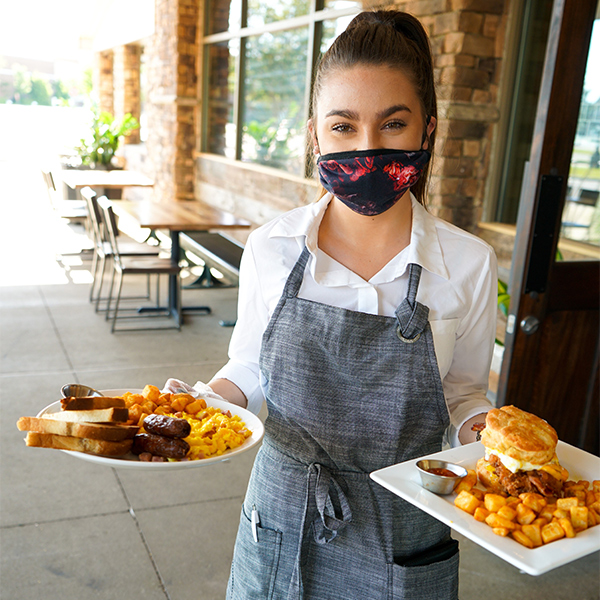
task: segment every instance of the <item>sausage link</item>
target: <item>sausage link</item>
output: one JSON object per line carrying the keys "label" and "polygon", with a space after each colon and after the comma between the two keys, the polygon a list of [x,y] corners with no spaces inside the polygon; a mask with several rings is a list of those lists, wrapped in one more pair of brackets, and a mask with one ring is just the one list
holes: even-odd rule
{"label": "sausage link", "polygon": [[184,438],[190,435],[191,431],[191,426],[189,422],[184,419],[174,418],[165,415],[155,414],[151,414],[144,419],[143,424],[144,429],[149,433],[160,435],[171,438]]}
{"label": "sausage link", "polygon": [[168,458],[181,459],[186,456],[190,448],[189,444],[185,440],[181,439],[169,438],[153,434],[146,433],[142,433],[137,435],[133,438],[132,453],[137,455],[148,452],[155,456],[162,456]]}

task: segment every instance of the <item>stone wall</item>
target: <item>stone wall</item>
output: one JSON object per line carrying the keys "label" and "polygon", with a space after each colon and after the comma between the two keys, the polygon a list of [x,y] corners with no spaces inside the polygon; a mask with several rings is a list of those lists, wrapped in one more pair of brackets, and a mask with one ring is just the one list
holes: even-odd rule
{"label": "stone wall", "polygon": [[[114,107],[113,114],[118,119],[129,113],[139,121],[141,110],[141,95],[140,72],[142,48],[136,44],[127,44],[114,49],[113,76],[113,84],[114,88],[113,97]],[[125,144],[138,144],[140,140],[140,132],[139,127],[123,140]]]}
{"label": "stone wall", "polygon": [[99,109],[105,112],[114,113],[114,102],[113,93],[114,89],[113,76],[113,60],[114,56],[112,50],[95,53],[95,67],[93,73],[93,87],[95,91]]}

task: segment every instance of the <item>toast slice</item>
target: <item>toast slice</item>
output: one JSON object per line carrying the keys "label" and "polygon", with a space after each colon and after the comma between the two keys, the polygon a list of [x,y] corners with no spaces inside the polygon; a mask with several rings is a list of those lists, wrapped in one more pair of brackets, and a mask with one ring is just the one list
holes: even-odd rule
{"label": "toast slice", "polygon": [[65,410],[53,413],[47,413],[41,418],[49,418],[57,420],[81,423],[106,423],[125,422],[128,420],[129,412],[127,408],[119,407],[112,408],[83,410]]}
{"label": "toast slice", "polygon": [[134,426],[87,423],[79,423],[57,420],[49,415],[43,418],[31,417],[21,417],[17,423],[18,429],[22,431],[32,431],[38,433],[44,433],[90,439],[109,441],[120,441],[133,438],[139,430],[139,427]]}
{"label": "toast slice", "polygon": [[87,410],[102,409],[127,406],[124,399],[119,397],[70,397],[61,399],[61,406],[63,410]]}
{"label": "toast slice", "polygon": [[64,450],[83,452],[89,454],[111,457],[121,457],[127,454],[131,448],[133,439],[129,439],[121,441],[112,441],[96,440],[85,438],[80,438],[44,433],[31,432],[28,432],[25,442],[27,446],[49,448]]}

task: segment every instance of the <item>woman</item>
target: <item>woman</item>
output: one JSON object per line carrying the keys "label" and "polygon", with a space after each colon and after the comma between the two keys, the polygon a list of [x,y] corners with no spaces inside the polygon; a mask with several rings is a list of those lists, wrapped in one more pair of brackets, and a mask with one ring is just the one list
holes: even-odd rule
{"label": "woman", "polygon": [[255,231],[249,238],[241,267],[238,322],[231,341],[229,362],[209,384],[216,393],[257,413],[265,398],[269,409],[264,442],[257,456],[243,506],[227,596],[231,600],[254,598],[303,598],[313,600],[412,598],[439,600],[458,597],[458,549],[447,527],[371,481],[370,471],[440,450],[445,431],[454,444],[472,440],[471,424],[490,408],[485,396],[495,329],[496,266],[493,252],[484,242],[430,215],[424,208],[429,158],[434,145],[437,114],[431,55],[426,34],[417,19],[400,12],[369,12],[358,15],[325,55],[317,72],[309,130],[322,184],[328,191],[317,203],[294,210]]}

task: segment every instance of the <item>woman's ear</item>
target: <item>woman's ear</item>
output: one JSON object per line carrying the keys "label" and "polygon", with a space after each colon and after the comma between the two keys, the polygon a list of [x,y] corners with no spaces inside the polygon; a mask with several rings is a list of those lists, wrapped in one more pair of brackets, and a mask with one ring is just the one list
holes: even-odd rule
{"label": "woman's ear", "polygon": [[319,146],[313,121],[312,119],[309,119],[307,123],[307,127],[310,134],[313,150],[314,155],[317,156],[320,154]]}
{"label": "woman's ear", "polygon": [[436,118],[431,115],[428,119],[426,130],[425,138],[423,144],[423,149],[428,151],[429,147],[430,137],[434,130],[437,124]]}

